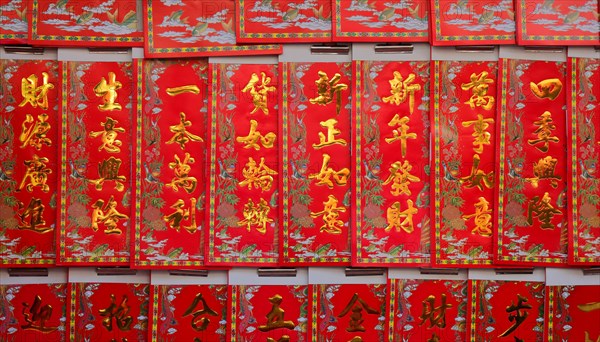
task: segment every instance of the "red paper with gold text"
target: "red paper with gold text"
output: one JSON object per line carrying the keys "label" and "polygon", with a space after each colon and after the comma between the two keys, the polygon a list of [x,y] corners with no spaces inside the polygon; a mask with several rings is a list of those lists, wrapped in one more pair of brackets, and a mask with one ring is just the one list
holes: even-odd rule
{"label": "red paper with gold text", "polygon": [[389,62],[357,61],[354,64],[355,84],[354,106],[355,110],[353,151],[355,155],[354,170],[354,188],[357,204],[353,209],[353,244],[356,248],[353,254],[353,263],[363,265],[429,264],[430,258],[430,245],[431,231],[430,227],[429,144],[429,62]]}
{"label": "red paper with gold text", "polygon": [[558,265],[566,263],[568,246],[567,203],[566,117],[566,77],[566,62],[557,62],[501,59],[499,67],[500,89],[499,94],[500,102],[497,123],[497,194],[497,229],[494,233],[494,262],[503,264]]}
{"label": "red paper with gold text", "polygon": [[59,253],[57,264],[80,264],[129,265],[129,260],[132,192],[131,185],[131,168],[133,117],[133,67],[131,62],[61,62],[62,85],[61,130],[61,185],[60,226],[58,247]]}
{"label": "red paper with gold text", "polygon": [[207,263],[225,265],[237,264],[252,265],[276,264],[279,259],[279,214],[277,208],[279,200],[278,128],[279,111],[277,107],[277,98],[279,89],[277,64],[210,64],[210,134],[209,165],[211,165],[207,189],[209,196],[207,222]]}
{"label": "red paper with gold text", "polygon": [[0,98],[2,124],[0,128],[0,244],[1,266],[17,266],[54,265],[56,255],[56,213],[59,200],[57,197],[58,161],[57,149],[60,143],[58,133],[60,122],[58,116],[60,80],[58,66],[58,62],[45,60],[34,61],[20,60],[0,60],[0,67],[3,71],[0,87],[2,91]]}
{"label": "red paper with gold text", "polygon": [[600,326],[596,323],[600,321],[600,285],[592,285],[582,286],[550,286],[546,287],[546,309],[547,321],[545,333],[546,337],[545,341],[596,341],[600,336]]}
{"label": "red paper with gold text", "polygon": [[387,325],[389,341],[424,341],[437,338],[441,341],[454,341],[458,342],[466,340],[467,292],[467,282],[460,280],[434,280],[412,279],[388,279],[389,309]]}
{"label": "red paper with gold text", "polygon": [[600,264],[600,174],[597,169],[600,150],[600,60],[592,58],[570,58],[568,62],[568,114],[570,119],[568,125],[569,186],[571,207],[569,211],[569,263],[578,264]]}
{"label": "red paper with gold text", "polygon": [[282,121],[280,133],[282,138],[282,200],[281,215],[283,223],[282,230],[282,262],[286,264],[350,264],[350,213],[352,200],[350,175],[352,162],[350,157],[351,127],[350,97],[352,93],[351,63],[303,63],[289,62],[280,64],[282,99],[281,105]]}
{"label": "red paper with gold text", "polygon": [[28,34],[28,25],[27,10],[28,0],[0,0],[0,24],[2,26],[2,30],[0,33],[0,44],[24,44],[27,42]]}
{"label": "red paper with gold text", "polygon": [[150,289],[151,297],[150,303],[151,307],[149,333],[148,340],[152,342],[174,341],[198,339],[204,341],[226,342],[226,322],[231,319],[227,311],[228,285],[152,285]]}
{"label": "red paper with gold text", "polygon": [[121,46],[142,46],[144,38],[142,34],[141,25],[138,21],[136,0],[107,1],[101,0],[77,1],[53,0],[31,0],[28,7],[29,23],[29,44],[40,45],[65,46],[104,46],[108,47]]}
{"label": "red paper with gold text", "polygon": [[132,230],[132,266],[137,267],[190,267],[203,265],[204,255],[203,247],[205,195],[206,153],[207,136],[206,131],[208,87],[208,65],[206,60],[146,60],[135,64],[138,91],[137,96],[136,142],[135,181],[135,226]]}
{"label": "red paper with gold text", "polygon": [[495,209],[494,190],[495,121],[496,116],[497,62],[493,61],[472,62],[454,61],[433,61],[432,66],[432,92],[433,162],[434,188],[432,193],[435,199],[434,210],[434,223],[432,252],[434,265],[445,266],[456,265],[489,266],[492,262],[493,213]]}

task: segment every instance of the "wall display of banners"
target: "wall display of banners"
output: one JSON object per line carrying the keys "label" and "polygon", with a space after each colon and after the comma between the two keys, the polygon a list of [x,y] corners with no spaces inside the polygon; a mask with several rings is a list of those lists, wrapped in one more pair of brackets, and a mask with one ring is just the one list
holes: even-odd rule
{"label": "wall display of banners", "polygon": [[69,46],[104,46],[108,47],[123,46],[142,46],[144,40],[141,27],[142,23],[138,22],[138,9],[136,0],[108,1],[99,0],[79,1],[51,0],[31,0],[28,7],[29,33],[28,43],[36,45]]}
{"label": "wall display of banners", "polygon": [[500,101],[497,119],[497,186],[496,219],[497,229],[494,233],[494,262],[500,264],[556,265],[566,263],[569,237],[567,205],[568,201],[567,181],[566,88],[566,65],[565,61],[515,59],[501,58],[499,66],[500,89],[499,93]]}
{"label": "wall display of banners", "polygon": [[132,188],[131,190],[132,174],[131,170],[133,123],[133,93],[135,88],[132,62],[94,62],[66,61],[61,63],[62,84],[61,89],[61,135],[62,139],[60,148],[61,162],[60,228],[58,245],[59,253],[57,264],[82,264],[129,265]]}
{"label": "wall display of banners", "polygon": [[512,0],[473,1],[451,0],[430,0],[432,17],[438,20],[431,20],[431,44],[436,45],[458,45],[515,44],[515,32],[514,5]]}
{"label": "wall display of banners", "polygon": [[375,41],[388,42],[428,42],[429,18],[429,0],[392,1],[382,0],[365,1],[333,0],[333,41],[366,41],[371,42]]}
{"label": "wall display of banners", "polygon": [[517,24],[517,43],[521,45],[600,45],[600,28],[598,21],[599,3],[595,0],[560,0],[556,1],[534,0],[515,0]]}
{"label": "wall display of banners", "polygon": [[3,13],[0,17],[0,25],[2,29],[0,33],[0,44],[26,44],[28,37],[28,20],[27,13],[28,1],[24,0],[0,0],[0,13]]}
{"label": "wall display of banners", "polygon": [[203,243],[206,197],[206,131],[208,103],[208,62],[203,59],[189,60],[144,60],[135,63],[137,83],[137,118],[135,126],[135,199],[134,228],[132,232],[132,266],[139,268],[175,267],[182,268],[202,266],[204,258]]}
{"label": "wall display of banners", "polygon": [[58,147],[60,143],[58,133],[60,122],[58,118],[60,79],[58,62],[53,60],[23,60],[1,59],[0,68],[3,72],[0,82],[1,93],[0,98],[2,124],[0,128],[0,215],[0,244],[1,266],[19,266],[54,265],[56,256],[57,206],[59,202],[57,181],[58,177]]}
{"label": "wall display of banners", "polygon": [[283,2],[275,2],[259,0],[235,0],[236,6],[237,43],[299,43],[331,41],[331,0],[291,0]]}
{"label": "wall display of banners", "polygon": [[208,56],[276,54],[281,53],[281,45],[236,45],[236,27],[235,0],[208,0],[165,2],[158,0],[149,0],[144,2],[144,9],[145,57],[179,57]]}

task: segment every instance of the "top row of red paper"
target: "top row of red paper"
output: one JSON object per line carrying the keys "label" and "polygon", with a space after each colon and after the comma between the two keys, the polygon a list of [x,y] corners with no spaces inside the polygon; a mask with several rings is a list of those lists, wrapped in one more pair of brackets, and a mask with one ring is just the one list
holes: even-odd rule
{"label": "top row of red paper", "polygon": [[119,0],[0,0],[0,44],[27,44],[49,46],[144,46],[147,57],[168,57],[246,54],[276,54],[281,52],[280,43],[332,42],[429,42],[434,45],[471,45],[494,44],[545,45],[600,45],[599,1],[595,0],[287,0]]}

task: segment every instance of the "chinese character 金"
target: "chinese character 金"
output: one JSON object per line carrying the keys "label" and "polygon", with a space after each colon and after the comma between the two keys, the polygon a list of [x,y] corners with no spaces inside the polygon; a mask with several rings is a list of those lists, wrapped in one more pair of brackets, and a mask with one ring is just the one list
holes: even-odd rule
{"label": "chinese character \u91d1", "polygon": [[252,74],[250,79],[246,86],[242,90],[245,94],[248,90],[252,98],[252,101],[255,107],[249,114],[254,114],[257,110],[261,110],[264,114],[269,115],[268,102],[268,92],[272,92],[277,89],[273,86],[269,86],[272,77],[268,77],[265,72],[261,72],[261,78],[259,79],[258,75],[255,73]]}
{"label": "chinese character \u91d1", "polygon": [[549,148],[549,142],[553,142],[555,143],[559,142],[559,138],[555,136],[552,136],[552,130],[556,130],[556,126],[553,124],[553,120],[550,111],[545,111],[540,117],[540,119],[534,122],[534,125],[539,127],[533,133],[537,135],[537,139],[529,139],[528,144],[532,146],[542,143],[542,146],[536,146],[537,149],[542,152],[547,152]]}
{"label": "chinese character \u91d1", "polygon": [[321,121],[320,124],[322,127],[327,128],[327,136],[321,132],[318,133],[319,139],[319,144],[313,144],[314,149],[318,149],[335,144],[338,144],[343,146],[347,146],[347,141],[343,139],[336,139],[335,136],[340,135],[341,131],[334,126],[339,122],[337,120],[332,118],[325,121]]}
{"label": "chinese character \u91d1", "polygon": [[[210,323],[210,320],[206,317],[202,317],[203,315],[218,316],[217,312],[216,312],[209,307],[202,293],[198,293],[190,305],[184,313],[183,316],[184,317],[191,315],[192,317],[191,325],[194,330],[199,331],[205,331]],[[194,311],[197,306],[199,302],[202,302],[202,309]]]}
{"label": "chinese character \u91d1", "polygon": [[406,159],[403,164],[399,161],[394,162],[389,169],[390,174],[386,180],[381,185],[386,185],[392,182],[392,186],[391,194],[395,196],[399,196],[400,194],[411,195],[411,190],[410,192],[409,186],[411,182],[419,182],[421,179],[411,174],[412,166]]}
{"label": "chinese character \u91d1", "polygon": [[341,104],[342,100],[341,95],[341,91],[348,89],[348,85],[339,82],[341,78],[341,74],[337,73],[330,79],[326,73],[322,71],[318,71],[319,80],[315,81],[317,88],[318,97],[312,98],[308,100],[312,104],[326,105],[332,102],[335,96],[336,98],[336,113],[339,114],[341,109]]}
{"label": "chinese character \u91d1", "polygon": [[260,325],[258,328],[259,331],[264,332],[271,331],[271,330],[283,328],[291,330],[295,329],[295,325],[293,321],[288,321],[284,320],[284,316],[285,310],[281,309],[281,305],[283,298],[278,294],[268,298],[272,305],[270,312],[266,315],[267,321],[265,325]]}
{"label": "chinese character \u91d1", "polygon": [[49,159],[45,157],[39,157],[34,154],[31,160],[23,161],[27,169],[18,189],[19,191],[25,188],[28,192],[32,192],[34,187],[41,187],[42,192],[47,192],[50,190],[50,186],[46,183],[48,179],[48,175],[53,172],[51,169],[46,167],[46,163],[48,163]]}
{"label": "chinese character \u91d1", "polygon": [[315,185],[326,185],[328,188],[333,189],[334,184],[342,186],[346,185],[351,172],[348,168],[344,168],[336,172],[333,168],[329,167],[330,155],[326,154],[323,154],[323,158],[322,165],[320,169],[319,173],[311,174],[307,177],[310,179],[314,179],[318,181]]}
{"label": "chinese character \u91d1", "polygon": [[266,234],[266,225],[273,221],[268,215],[271,209],[265,200],[261,198],[258,204],[254,204],[253,200],[249,197],[248,202],[244,205],[243,213],[244,219],[239,221],[237,224],[239,227],[246,226],[248,233],[251,229],[251,227],[256,227],[257,231],[262,234]]}
{"label": "chinese character \u91d1", "polygon": [[547,79],[543,80],[538,83],[530,82],[530,88],[533,94],[537,97],[541,99],[547,98],[553,100],[557,98],[560,93],[562,89],[563,85],[560,79],[555,78],[553,79]]}
{"label": "chinese character \u91d1", "polygon": [[[54,228],[45,226],[46,222],[43,218],[43,214],[45,207],[42,203],[42,200],[37,198],[31,198],[30,202],[24,209],[21,213],[17,214],[22,224],[18,225],[19,229],[31,230],[35,232],[43,234],[49,232]],[[22,209],[22,203],[19,203],[19,208]]]}
{"label": "chinese character \u91d1", "polygon": [[418,209],[414,207],[413,201],[409,199],[405,202],[407,202],[407,207],[405,210],[401,210],[401,206],[400,202],[394,202],[387,210],[387,221],[388,225],[385,229],[385,232],[389,232],[395,228],[396,232],[400,232],[401,229],[410,234],[414,231],[413,216],[418,213]]}
{"label": "chinese character \u91d1", "polygon": [[190,198],[190,209],[185,208],[185,201],[182,199],[178,199],[170,208],[174,209],[174,212],[163,216],[163,220],[172,228],[179,232],[180,227],[181,229],[183,221],[191,220],[190,225],[186,226],[184,224],[183,228],[187,231],[192,234],[196,232],[198,228],[196,222],[196,206],[197,198]]}
{"label": "chinese character \u91d1", "polygon": [[38,86],[38,79],[36,75],[32,74],[26,78],[22,78],[21,87],[21,92],[23,99],[19,106],[22,107],[28,104],[35,108],[40,107],[41,109],[48,110],[48,101],[47,94],[50,88],[51,89],[55,87],[52,83],[48,83],[49,76],[47,72],[42,72],[42,85]]}
{"label": "chinese character \u91d1", "polygon": [[261,157],[260,162],[258,166],[255,160],[250,156],[242,172],[244,179],[238,184],[243,187],[246,186],[250,189],[253,187],[256,189],[260,189],[263,191],[269,191],[271,188],[274,180],[273,176],[279,174],[274,170],[273,170],[266,165],[264,157]]}
{"label": "chinese character \u91d1", "polygon": [[436,326],[440,328],[446,328],[446,320],[445,315],[447,309],[452,307],[452,304],[447,304],[446,299],[446,294],[441,294],[441,305],[436,307],[435,304],[435,299],[436,299],[434,295],[429,295],[423,302],[423,309],[421,314],[419,318],[421,319],[420,325],[423,325],[429,319],[430,328]]}
{"label": "chinese character \u91d1", "polygon": [[194,164],[195,160],[190,154],[186,152],[182,161],[176,153],[174,156],[175,161],[169,163],[169,168],[173,170],[175,175],[170,182],[166,184],[167,187],[171,187],[173,191],[178,192],[180,186],[190,195],[196,188],[197,184],[197,179],[194,177],[189,175],[191,168],[190,164]]}
{"label": "chinese character \u91d1", "polygon": [[50,123],[47,122],[48,116],[45,112],[37,116],[37,120],[35,120],[31,114],[26,114],[26,118],[22,124],[22,131],[19,137],[19,141],[23,144],[19,147],[24,148],[28,146],[32,146],[39,151],[41,149],[42,145],[51,146],[52,142],[47,136],[47,134],[51,128]]}
{"label": "chinese character \u91d1", "polygon": [[508,318],[510,322],[515,322],[507,330],[497,337],[505,337],[509,335],[517,329],[524,321],[528,316],[529,312],[523,309],[530,309],[533,307],[527,303],[527,298],[517,293],[518,301],[516,306],[512,301],[510,306],[507,305],[506,312],[510,314]]}
{"label": "chinese character \u91d1", "polygon": [[492,211],[489,207],[489,202],[483,197],[479,197],[479,201],[474,204],[475,209],[475,213],[463,215],[462,218],[465,220],[474,219],[475,227],[471,232],[474,234],[478,234],[482,236],[492,236],[492,222],[491,224],[492,216]]}
{"label": "chinese character \u91d1", "polygon": [[477,117],[479,118],[477,120],[467,121],[462,122],[463,127],[473,126],[473,131],[472,136],[475,138],[473,142],[474,147],[473,150],[477,153],[483,153],[483,145],[490,145],[491,134],[486,131],[490,124],[495,122],[493,118],[488,118],[484,119],[482,115],[478,113]]}
{"label": "chinese character \u91d1", "polygon": [[324,208],[322,211],[316,212],[311,212],[310,216],[314,218],[321,216],[323,220],[324,224],[320,227],[320,232],[324,232],[337,235],[342,233],[342,228],[344,223],[342,220],[338,220],[340,212],[346,212],[346,207],[338,207],[338,201],[333,195],[329,195],[327,201],[323,202]]}
{"label": "chinese character \u91d1", "polygon": [[50,327],[45,325],[50,318],[53,310],[52,306],[47,304],[42,306],[42,300],[40,296],[36,295],[34,299],[33,303],[30,307],[29,303],[24,302],[22,303],[23,307],[22,313],[27,324],[21,326],[22,329],[27,330],[34,330],[39,331],[44,333],[48,333],[54,331],[58,329],[58,327]]}
{"label": "chinese character \u91d1", "polygon": [[416,78],[415,74],[411,73],[404,79],[400,72],[394,70],[393,74],[394,78],[388,81],[391,87],[390,93],[392,94],[390,96],[382,98],[383,102],[398,105],[406,101],[407,97],[409,100],[409,111],[411,115],[414,110],[415,96],[415,92],[421,90],[421,85],[417,84],[412,84]]}
{"label": "chinese character \u91d1", "polygon": [[380,314],[380,311],[374,308],[370,307],[366,301],[359,297],[358,293],[355,293],[350,300],[344,309],[340,313],[337,317],[341,318],[348,314],[348,313],[353,312],[349,315],[350,320],[346,329],[347,332],[365,332],[366,328],[362,325],[364,322],[363,313],[362,315],[363,308],[368,314],[375,315]]}
{"label": "chinese character \u91d1", "polygon": [[537,196],[534,197],[529,201],[527,223],[532,226],[533,222],[533,215],[536,215],[541,224],[541,229],[553,229],[555,225],[551,223],[551,221],[555,215],[563,213],[559,210],[554,208],[551,203],[551,198],[546,191],[541,199]]}
{"label": "chinese character \u91d1", "polygon": [[116,301],[115,294],[110,294],[111,301],[110,305],[104,309],[99,309],[100,316],[105,317],[102,321],[102,325],[109,331],[112,331],[113,327],[113,318],[114,318],[118,329],[122,331],[126,331],[130,330],[133,320],[132,316],[128,315],[129,311],[129,307],[127,304],[128,299],[126,295],[123,295],[121,302],[117,307]]}
{"label": "chinese character \u91d1", "polygon": [[471,108],[481,107],[485,110],[490,110],[493,108],[495,101],[494,97],[490,95],[486,95],[489,89],[489,85],[495,81],[488,78],[488,72],[484,71],[479,74],[471,73],[470,78],[471,82],[462,84],[460,89],[467,90],[472,89],[472,95],[468,101],[464,104],[469,104]]}
{"label": "chinese character \u91d1", "polygon": [[244,148],[248,149],[253,148],[256,150],[260,150],[259,142],[266,148],[272,148],[276,140],[276,134],[272,132],[269,132],[263,136],[257,129],[259,123],[255,120],[250,120],[250,130],[247,136],[242,137],[242,136],[236,138],[237,142],[245,144]]}
{"label": "chinese character \u91d1", "polygon": [[92,206],[93,210],[92,212],[91,225],[94,232],[98,230],[99,223],[103,223],[105,227],[104,233],[109,234],[121,234],[122,230],[118,226],[118,222],[122,219],[128,219],[128,216],[117,211],[116,207],[118,203],[114,200],[114,196],[111,195],[108,202],[104,203],[104,200],[98,199]]}
{"label": "chinese character \u91d1", "polygon": [[169,130],[174,134],[169,140],[164,143],[169,144],[177,143],[183,151],[185,149],[185,144],[191,141],[198,142],[203,142],[202,138],[187,131],[185,127],[189,127],[192,125],[191,121],[187,120],[185,112],[180,112],[180,121],[178,124],[169,126]]}
{"label": "chinese character \u91d1", "polygon": [[406,116],[400,118],[397,113],[387,125],[393,127],[398,125],[398,129],[393,129],[393,137],[384,139],[389,144],[399,140],[401,141],[401,156],[405,157],[407,150],[407,139],[417,139],[417,133],[409,133],[408,131],[410,128],[408,124],[410,119]]}
{"label": "chinese character \u91d1", "polygon": [[98,151],[104,150],[109,153],[118,153],[121,151],[119,146],[123,143],[119,140],[117,138],[118,133],[124,133],[125,129],[121,127],[115,127],[118,121],[111,118],[107,117],[105,122],[99,124],[103,127],[103,130],[90,132],[90,137],[94,138],[101,137],[102,143],[98,149]]}

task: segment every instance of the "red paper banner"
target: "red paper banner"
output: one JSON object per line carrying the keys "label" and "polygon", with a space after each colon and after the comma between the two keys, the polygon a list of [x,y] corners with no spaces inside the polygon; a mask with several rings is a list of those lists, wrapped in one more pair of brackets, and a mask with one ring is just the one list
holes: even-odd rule
{"label": "red paper banner", "polygon": [[389,279],[388,284],[389,300],[388,333],[389,341],[466,341],[467,291],[467,282],[458,280],[433,280],[411,279]]}
{"label": "red paper banner", "polygon": [[228,285],[151,285],[151,326],[149,330],[149,338],[150,342],[190,340],[226,342],[226,321],[230,320],[227,309]]}
{"label": "red paper banner", "polygon": [[467,1],[457,0],[430,0],[432,17],[438,20],[431,20],[431,41],[433,45],[469,45],[492,44],[515,44],[515,28],[514,5],[512,0]]}
{"label": "red paper banner", "polygon": [[283,2],[275,2],[259,0],[237,0],[236,8],[237,41],[243,43],[266,43],[293,42],[298,43],[331,41],[331,0],[291,0]]}
{"label": "red paper banner", "polygon": [[145,42],[145,57],[179,57],[202,56],[237,55],[241,53],[246,55],[275,54],[281,53],[281,45],[236,45],[236,26],[235,2],[231,0],[164,1],[156,0],[146,0],[144,4],[144,12],[147,18],[144,24]]}
{"label": "red paper banner", "polygon": [[545,341],[597,341],[600,336],[600,326],[596,323],[600,321],[600,285],[596,286],[550,286],[546,288],[547,293],[546,298],[547,321],[545,333],[547,337]]}
{"label": "red paper banner", "polygon": [[334,0],[333,33],[334,41],[354,41],[407,42],[428,41],[429,14],[428,9],[429,5],[427,0],[390,1],[382,0],[361,1],[357,0]]}
{"label": "red paper banner", "polygon": [[0,33],[0,44],[24,44],[27,42],[28,34],[28,25],[27,9],[28,1],[24,0],[0,0],[0,25],[2,29]]}
{"label": "red paper banner", "polygon": [[31,0],[29,6],[29,43],[37,45],[68,46],[143,46],[143,40],[141,25],[138,21],[136,0],[107,1],[101,0],[76,1],[56,0]]}
{"label": "red paper banner", "polygon": [[0,69],[4,70],[0,83],[0,103],[2,107],[0,133],[0,251],[2,266],[20,266],[51,265],[55,263],[56,251],[55,230],[56,226],[58,162],[57,147],[60,143],[58,136],[58,97],[60,86],[58,62],[52,61],[0,60]]}
{"label": "red paper banner", "polygon": [[356,61],[354,65],[355,83],[354,107],[356,120],[354,126],[355,142],[353,146],[355,156],[354,171],[356,205],[353,209],[353,244],[356,248],[353,254],[353,263],[364,265],[428,264],[430,260],[430,229],[429,144],[429,62],[384,62]]}
{"label": "red paper banner", "polygon": [[501,77],[501,100],[497,126],[498,134],[497,173],[497,229],[494,233],[495,245],[494,262],[504,264],[559,265],[566,263],[568,246],[567,203],[566,114],[566,90],[562,89],[565,84],[566,63],[555,62],[501,59],[499,68]]}
{"label": "red paper banner", "polygon": [[535,0],[515,0],[517,23],[517,43],[524,45],[530,44],[537,45],[600,45],[600,29],[598,22],[599,3],[595,0],[559,0],[555,1]]}
{"label": "red paper banner", "polygon": [[495,340],[518,341],[543,341],[545,320],[544,309],[544,302],[545,298],[544,283],[536,282],[481,280],[469,280],[469,297],[468,316],[469,341],[491,341]]}
{"label": "red paper banner", "polygon": [[350,153],[351,135],[350,100],[352,80],[350,63],[290,63],[280,63],[282,86],[282,128],[280,132],[282,136],[282,175],[283,203],[281,216],[283,220],[282,248],[283,264],[350,264],[350,214],[352,198],[351,193],[351,160]]}
{"label": "red paper banner", "polygon": [[131,140],[133,125],[133,72],[132,63],[102,62],[61,62],[62,80],[61,189],[59,257],[57,262],[61,264],[96,264],[129,265],[129,260],[131,213]]}
{"label": "red paper banner", "polygon": [[434,264],[442,266],[459,265],[486,266],[492,264],[492,248],[493,214],[495,210],[494,191],[495,183],[494,159],[495,149],[494,145],[496,109],[497,65],[496,61],[474,62],[450,61],[433,61],[432,66],[433,109],[432,120],[434,142],[433,147],[433,158],[434,184],[433,195],[435,199],[434,220],[435,225],[432,237],[435,243],[432,249]]}
{"label": "red paper banner", "polygon": [[135,65],[138,87],[136,134],[136,151],[135,176],[135,226],[131,238],[134,242],[132,249],[132,265],[139,268],[154,267],[190,267],[203,265],[203,231],[205,200],[206,144],[206,125],[208,89],[208,65],[205,60],[145,60]]}
{"label": "red paper banner", "polygon": [[227,265],[236,264],[254,265],[275,264],[279,261],[279,217],[277,206],[279,201],[278,132],[278,118],[277,97],[279,89],[277,65],[239,64],[211,64],[210,123],[210,141],[209,160],[211,165],[208,185],[209,201],[209,213],[207,217],[208,235],[206,248],[208,254],[206,263]]}
{"label": "red paper banner", "polygon": [[598,157],[600,150],[600,129],[600,60],[592,58],[570,58],[568,65],[568,74],[570,78],[568,90],[568,110],[570,121],[568,127],[569,145],[569,188],[571,195],[571,208],[569,219],[569,262],[576,264],[600,264],[600,218],[600,179],[597,173]]}

